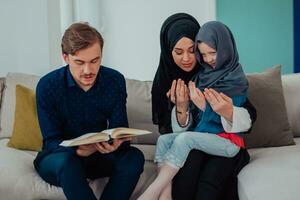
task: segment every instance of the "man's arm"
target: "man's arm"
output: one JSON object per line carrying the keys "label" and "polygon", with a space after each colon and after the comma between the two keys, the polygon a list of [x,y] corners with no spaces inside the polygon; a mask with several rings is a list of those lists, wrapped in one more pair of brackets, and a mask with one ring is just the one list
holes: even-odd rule
{"label": "man's arm", "polygon": [[[108,127],[109,129],[113,128],[122,127],[128,127],[128,123],[126,107],[127,92],[126,91],[126,84],[125,79],[123,75],[119,76],[113,80],[113,84],[115,84],[113,87],[115,90],[110,91],[114,93],[114,106],[112,110],[108,119],[109,126]],[[125,147],[129,145],[129,140],[130,142],[131,138],[124,138],[120,139],[114,139],[112,144],[108,144],[107,142],[102,142],[93,144],[96,149],[101,153],[108,153],[112,152],[116,150],[120,147]]]}
{"label": "man's arm", "polygon": [[128,127],[128,122],[126,106],[127,93],[126,90],[126,84],[125,79],[123,75],[122,75],[118,77],[114,83],[117,88],[115,92],[115,105],[109,117],[109,128],[124,127]]}
{"label": "man's arm", "polygon": [[63,121],[61,118],[55,105],[55,96],[52,91],[48,84],[41,80],[38,84],[36,90],[36,97],[37,111],[39,123],[43,138],[43,149],[45,148],[52,151],[71,151],[75,153],[75,147],[65,147],[59,146],[63,139],[62,127]]}

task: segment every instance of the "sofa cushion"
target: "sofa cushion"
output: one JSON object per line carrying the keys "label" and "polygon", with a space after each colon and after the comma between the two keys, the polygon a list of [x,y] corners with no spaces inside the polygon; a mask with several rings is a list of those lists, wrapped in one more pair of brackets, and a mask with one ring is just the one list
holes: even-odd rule
{"label": "sofa cushion", "polygon": [[290,145],[294,144],[293,137],[290,126],[288,121],[286,108],[285,105],[285,100],[283,95],[283,91],[281,79],[281,66],[277,66],[263,73],[255,74],[248,74],[247,77],[249,81],[249,98],[252,103],[255,107],[257,111],[257,120],[253,126],[251,133],[246,135],[245,138],[246,145],[248,148],[259,147],[266,147],[277,146]]}
{"label": "sofa cushion", "polygon": [[[5,85],[5,79],[6,78],[2,77],[0,79],[0,112],[1,110],[2,100],[2,96]],[[0,120],[1,122],[1,117]],[[1,131],[1,126],[0,129]]]}
{"label": "sofa cushion", "polygon": [[1,129],[0,134],[0,138],[11,137],[13,129],[14,117],[15,111],[16,97],[15,93],[16,85],[19,84],[23,85],[34,90],[39,79],[39,77],[38,76],[19,73],[9,73],[6,77],[5,86],[6,87],[4,91],[3,98],[2,107],[0,115],[0,120],[1,118],[0,125]]}
{"label": "sofa cushion", "polygon": [[127,100],[127,110],[128,116],[129,126],[133,128],[139,128],[148,130],[153,132],[153,134],[144,135],[144,136],[135,137],[131,143],[148,144],[156,144],[156,141],[159,135],[158,131],[158,127],[152,123],[151,93],[152,81],[142,81],[130,79],[126,79],[126,85],[128,97]]}
{"label": "sofa cushion", "polygon": [[[153,132],[153,134],[137,137],[133,139],[133,143],[148,144],[155,144],[158,136],[157,126],[152,124],[151,95],[151,91],[152,81],[141,81],[129,79],[126,79],[126,84],[128,96],[127,101],[127,110],[128,114],[129,126],[135,128],[141,128],[146,129]],[[1,119],[0,126],[4,128],[0,132],[0,138],[11,137],[13,129],[14,118],[15,108],[15,89],[17,84],[20,84],[34,90],[40,77],[38,76],[19,73],[9,73],[6,78],[6,88],[4,92],[2,108],[0,118]]]}
{"label": "sofa cushion", "polygon": [[14,123],[12,136],[9,141],[8,146],[10,147],[27,150],[32,150],[37,151],[41,150],[42,144],[42,137],[40,128],[38,122],[36,107],[35,92],[32,90],[21,85],[16,85],[16,105]]}
{"label": "sofa cushion", "polygon": [[[0,178],[0,199],[14,200],[18,199],[27,200],[37,199],[60,200],[64,200],[66,199],[61,188],[59,187],[53,186],[45,182],[38,174],[35,170],[33,166],[33,161],[37,152],[29,151],[23,151],[16,149],[11,148],[6,146],[9,139],[0,139],[0,176],[5,178]],[[94,181],[90,181],[90,185],[95,193],[97,197],[99,197],[108,179],[101,178]]]}
{"label": "sofa cushion", "polygon": [[300,137],[300,120],[299,122],[300,116],[300,106],[299,102],[300,96],[300,73],[296,73],[298,74],[293,74],[283,75],[282,78],[284,95],[286,104],[288,117],[291,127],[293,133],[295,137]]}
{"label": "sofa cushion", "polygon": [[2,77],[0,79],[0,109],[1,109],[2,95],[3,89],[4,91],[5,83],[5,79],[6,78]]}
{"label": "sofa cushion", "polygon": [[299,188],[300,182],[300,158],[299,154],[300,150],[300,138],[295,138],[296,145],[290,146],[278,147],[264,148],[250,149],[249,151],[251,158],[250,163],[244,167],[238,176],[238,190],[240,199],[247,200],[298,200],[300,196],[300,192]]}
{"label": "sofa cushion", "polygon": [[[33,161],[37,153],[34,151],[25,151],[7,147],[7,143],[9,139],[0,139],[0,177],[6,177],[0,179],[0,199],[11,200],[21,199],[24,200],[40,199],[55,200],[64,200],[66,199],[61,188],[59,187],[53,186],[47,183],[38,175],[33,166]],[[130,199],[133,200],[137,198],[148,186],[156,177],[156,166],[151,159],[151,161],[145,161],[144,170],[134,191]],[[102,192],[105,185],[109,180],[106,178],[100,178],[93,181],[90,180],[90,185],[97,197],[99,197]],[[143,151],[144,150],[143,145],[137,145],[138,148]],[[154,151],[154,147],[145,148],[149,150],[152,149],[151,156]]]}
{"label": "sofa cushion", "polygon": [[33,160],[35,156],[35,153],[28,151],[22,151],[8,147],[6,146],[9,139],[0,139],[0,158],[1,162],[0,169],[0,176],[6,178],[1,178],[0,183],[0,199],[22,199],[26,200],[35,199],[65,199],[61,189],[56,187],[51,186],[45,183],[39,176],[36,172],[33,166]]}

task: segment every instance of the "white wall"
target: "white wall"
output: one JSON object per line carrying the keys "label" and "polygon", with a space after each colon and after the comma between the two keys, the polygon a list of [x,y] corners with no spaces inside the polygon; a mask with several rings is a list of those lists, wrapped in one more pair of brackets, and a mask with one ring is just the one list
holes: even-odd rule
{"label": "white wall", "polygon": [[1,65],[0,70],[0,76],[5,76],[9,72],[24,72],[34,74],[41,74],[46,73],[49,69],[50,62],[49,61],[49,46],[48,33],[47,10],[47,0],[31,0],[27,1],[17,0],[0,0],[0,22],[1,26],[0,37],[0,61]]}
{"label": "white wall", "polygon": [[7,72],[11,71],[16,72],[22,72],[42,75],[54,69],[63,64],[61,57],[60,44],[60,40],[65,28],[75,21],[88,21],[102,33],[105,41],[103,62],[102,64],[118,70],[128,78],[143,80],[152,80],[156,71],[159,60],[160,47],[159,44],[159,35],[161,26],[164,20],[169,16],[177,12],[184,12],[189,13],[196,17],[201,24],[206,21],[215,19],[215,0],[188,0],[184,1],[178,0],[132,0],[128,1],[118,0],[90,0],[86,1],[80,0],[29,0],[25,1],[17,0],[0,0],[0,22],[2,26],[0,34],[0,63],[3,65],[0,69],[0,76],[5,76]]}
{"label": "white wall", "polygon": [[209,0],[188,0],[184,1],[180,0],[132,0],[128,1],[114,0],[102,0],[100,6],[101,16],[101,25],[100,29],[102,32],[105,40],[103,64],[117,69],[127,77],[142,80],[152,80],[158,66],[160,50],[160,42],[159,38],[161,25],[168,16],[177,12],[184,12],[189,13],[196,17],[201,24],[206,21],[215,19],[215,1]]}

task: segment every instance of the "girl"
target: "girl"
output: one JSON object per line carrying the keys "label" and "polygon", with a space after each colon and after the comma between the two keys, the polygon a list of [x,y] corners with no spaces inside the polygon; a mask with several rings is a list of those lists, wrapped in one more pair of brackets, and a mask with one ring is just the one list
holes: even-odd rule
{"label": "girl", "polygon": [[222,98],[228,98],[226,95],[231,97],[235,106],[240,106],[245,102],[247,93],[248,83],[244,73],[238,61],[238,54],[236,50],[235,42],[229,29],[223,24],[219,22],[208,22],[199,31],[196,37],[196,56],[201,66],[196,81],[189,83],[189,92],[183,81],[179,80],[176,84],[180,86],[175,92],[181,94],[176,101],[186,102],[185,100],[189,95],[194,105],[189,113],[187,104],[176,104],[173,116],[177,116],[177,121],[194,132],[174,133],[160,136],[158,140],[155,159],[159,167],[159,173],[156,179],[139,199],[158,199],[162,191],[171,181],[178,171],[183,165],[189,153],[193,149],[197,149],[212,155],[231,157],[235,156],[244,145],[241,134],[237,133],[226,133],[222,124],[220,116],[212,108],[218,101],[218,91]]}

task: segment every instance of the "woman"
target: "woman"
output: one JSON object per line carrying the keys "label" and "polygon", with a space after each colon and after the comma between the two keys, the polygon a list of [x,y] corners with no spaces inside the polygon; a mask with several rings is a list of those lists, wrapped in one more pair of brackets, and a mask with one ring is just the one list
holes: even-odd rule
{"label": "woman", "polygon": [[[178,97],[176,91],[183,81],[186,85],[199,70],[200,66],[197,63],[194,52],[194,39],[200,27],[197,21],[190,15],[183,13],[179,13],[169,17],[164,23],[162,27],[160,36],[161,54],[159,66],[154,79],[152,90],[152,100],[153,122],[159,126],[159,130],[161,134],[173,132],[171,126],[171,110]],[[173,180],[173,187],[172,191],[174,199],[237,199],[236,181],[238,172],[249,162],[249,154],[244,148],[233,158],[227,158],[209,155],[200,151],[192,150],[184,166],[180,170]],[[246,119],[248,114],[244,108],[238,109],[232,105],[232,101],[222,98],[212,109],[229,122],[228,127],[233,120],[232,128],[241,130],[246,127],[235,127],[240,124],[235,122],[236,119]],[[249,111],[252,122],[255,121],[256,113],[254,108],[248,100],[243,106]],[[166,95],[171,99],[173,103],[170,102]],[[215,99],[219,96],[211,96]],[[239,115],[244,117],[237,117]]]}

